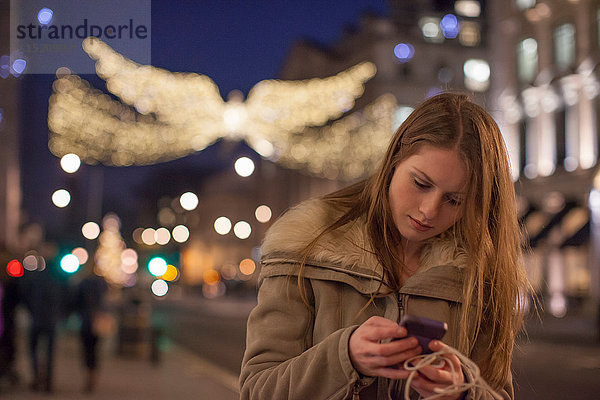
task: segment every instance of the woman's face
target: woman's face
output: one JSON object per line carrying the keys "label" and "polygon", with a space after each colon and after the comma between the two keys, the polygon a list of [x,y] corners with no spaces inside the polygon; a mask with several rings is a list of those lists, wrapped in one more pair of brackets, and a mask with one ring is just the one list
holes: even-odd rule
{"label": "woman's face", "polygon": [[424,144],[416,153],[398,164],[393,174],[388,193],[390,206],[395,224],[402,237],[408,241],[407,245],[415,244],[431,238],[445,231],[451,227],[462,217],[467,187],[468,175],[466,167],[455,150],[444,149]]}

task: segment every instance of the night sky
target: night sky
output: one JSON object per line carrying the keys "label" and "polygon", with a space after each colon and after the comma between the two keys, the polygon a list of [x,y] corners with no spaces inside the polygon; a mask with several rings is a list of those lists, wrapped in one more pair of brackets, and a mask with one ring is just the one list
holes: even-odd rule
{"label": "night sky", "polygon": [[[365,11],[384,16],[388,14],[387,0],[310,1],[178,1],[158,0],[152,2],[152,65],[172,71],[188,71],[208,75],[219,87],[224,99],[232,89],[240,89],[245,95],[260,80],[277,77],[287,55],[295,41],[305,39],[327,46],[333,44],[341,38],[344,28],[358,25]],[[66,232],[81,225],[79,214],[88,215],[89,182],[93,175],[104,175],[102,214],[115,210],[125,222],[136,213],[136,197],[148,190],[143,186],[149,179],[174,170],[181,171],[180,190],[193,187],[194,181],[209,173],[228,166],[229,161],[215,156],[215,150],[210,148],[183,159],[148,167],[113,168],[83,165],[72,177],[60,169],[59,160],[49,152],[47,145],[48,134],[47,119],[48,102],[54,75],[23,75],[21,157],[24,222],[39,222],[46,226],[49,240],[58,240]],[[72,204],[64,209],[57,209],[50,201],[51,193],[58,188],[68,188],[75,191]],[[97,88],[105,90],[104,82],[95,75],[82,75]],[[232,151],[243,153],[248,150],[242,145]]]}

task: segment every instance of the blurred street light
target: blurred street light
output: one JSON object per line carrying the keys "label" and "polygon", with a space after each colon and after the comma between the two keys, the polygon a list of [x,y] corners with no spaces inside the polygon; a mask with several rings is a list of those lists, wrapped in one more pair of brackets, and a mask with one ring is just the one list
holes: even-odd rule
{"label": "blurred street light", "polygon": [[73,254],[68,254],[61,258],[60,265],[63,270],[68,273],[73,273],[77,271],[79,269],[80,265],[79,259]]}
{"label": "blurred street light", "polygon": [[76,256],[79,261],[80,264],[84,264],[88,261],[89,255],[86,249],[85,249],[81,247],[76,247],[78,248],[73,249],[71,253]]}
{"label": "blurred street light", "polygon": [[157,244],[161,245],[165,245],[170,241],[171,235],[169,230],[163,227],[159,228],[155,231],[155,240]]}
{"label": "blurred street light", "polygon": [[147,245],[152,245],[156,243],[156,231],[152,228],[147,228],[145,229],[144,229],[141,235],[142,242]]}
{"label": "blurred street light", "polygon": [[157,276],[161,276],[165,274],[167,270],[167,263],[165,259],[161,257],[158,256],[153,258],[148,262],[148,270],[152,275]]}
{"label": "blurred street light", "polygon": [[240,239],[247,239],[251,234],[252,229],[249,223],[245,221],[238,221],[234,226],[234,235]]}
{"label": "blurred street light", "polygon": [[159,297],[161,297],[167,294],[168,290],[168,283],[161,279],[157,279],[159,280],[156,280],[152,283],[151,288],[153,294]]}
{"label": "blurred street light", "polygon": [[199,202],[198,198],[194,193],[190,192],[186,192],[180,196],[180,203],[183,209],[189,211],[193,210],[197,207]]}
{"label": "blurred street light", "polygon": [[216,219],[214,223],[214,228],[217,233],[221,235],[225,235],[230,232],[232,225],[231,221],[226,217],[222,216]]}
{"label": "blurred street light", "polygon": [[82,227],[82,233],[85,238],[91,240],[95,239],[99,236],[100,232],[100,228],[98,224],[90,221],[91,222],[86,222]]}
{"label": "blurred street light", "polygon": [[70,193],[66,190],[64,189],[60,189],[55,191],[52,195],[52,201],[55,206],[60,208],[64,208],[65,207],[70,203],[71,197]]}
{"label": "blurred street light", "polygon": [[238,175],[242,177],[248,177],[254,172],[255,166],[254,162],[249,158],[247,157],[242,157],[237,159],[234,165],[235,170]]}
{"label": "blurred street light", "polygon": [[268,206],[264,205],[260,205],[255,211],[255,216],[258,221],[262,223],[266,223],[267,222],[271,219],[272,215],[272,211],[271,210]]}
{"label": "blurred street light", "polygon": [[182,243],[188,240],[190,234],[189,230],[186,226],[182,225],[177,225],[177,226],[173,228],[172,235],[174,240],[179,243]]}
{"label": "blurred street light", "polygon": [[74,173],[80,168],[81,162],[80,158],[76,154],[70,153],[63,156],[60,161],[60,164],[63,170],[68,173]]}

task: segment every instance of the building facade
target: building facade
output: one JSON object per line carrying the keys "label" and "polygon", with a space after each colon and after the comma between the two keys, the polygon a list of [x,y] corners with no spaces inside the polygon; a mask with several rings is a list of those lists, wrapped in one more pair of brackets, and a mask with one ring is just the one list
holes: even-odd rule
{"label": "building facade", "polygon": [[512,0],[508,1],[490,1],[490,62],[494,69],[491,91],[495,116],[501,127],[510,153],[513,175],[516,179],[523,223],[532,251],[527,256],[527,265],[532,283],[544,300],[547,309],[557,318],[571,312],[596,312],[600,288],[598,226],[600,213],[598,191],[600,184],[598,173],[598,95],[600,88],[597,69],[600,44],[600,2],[591,0],[556,1]]}

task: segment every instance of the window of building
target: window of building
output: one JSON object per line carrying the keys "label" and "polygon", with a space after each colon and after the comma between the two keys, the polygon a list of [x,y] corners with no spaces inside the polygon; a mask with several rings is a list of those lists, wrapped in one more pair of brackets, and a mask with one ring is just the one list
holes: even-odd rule
{"label": "window of building", "polygon": [[414,55],[414,46],[413,46],[409,43],[398,43],[394,48],[394,54],[399,62],[401,63],[405,63],[411,60]]}
{"label": "window of building", "polygon": [[573,24],[568,23],[558,26],[554,31],[554,49],[555,63],[559,70],[563,70],[572,66],[575,61],[575,29]]}
{"label": "window of building", "polygon": [[481,40],[480,27],[478,23],[470,21],[466,21],[462,23],[459,35],[459,41],[461,45],[466,46],[477,46]]}
{"label": "window of building", "polygon": [[475,18],[480,16],[481,12],[481,6],[479,1],[473,0],[457,0],[454,5],[456,13],[462,16]]}
{"label": "window of building", "polygon": [[523,83],[532,83],[536,76],[538,71],[538,60],[537,41],[532,38],[526,38],[519,43],[517,49],[517,59],[518,67],[517,65],[519,79]]}
{"label": "window of building", "polygon": [[440,24],[440,18],[430,17],[424,17],[419,20],[419,25],[423,35],[424,39],[429,42],[437,43],[441,43],[445,40]]}
{"label": "window of building", "polygon": [[485,91],[489,87],[490,75],[490,67],[486,60],[478,59],[469,59],[464,63],[463,68],[465,79],[465,87],[474,91]]}
{"label": "window of building", "polygon": [[536,3],[536,0],[515,0],[515,2],[517,6],[520,10],[524,10],[529,9],[535,7]]}

